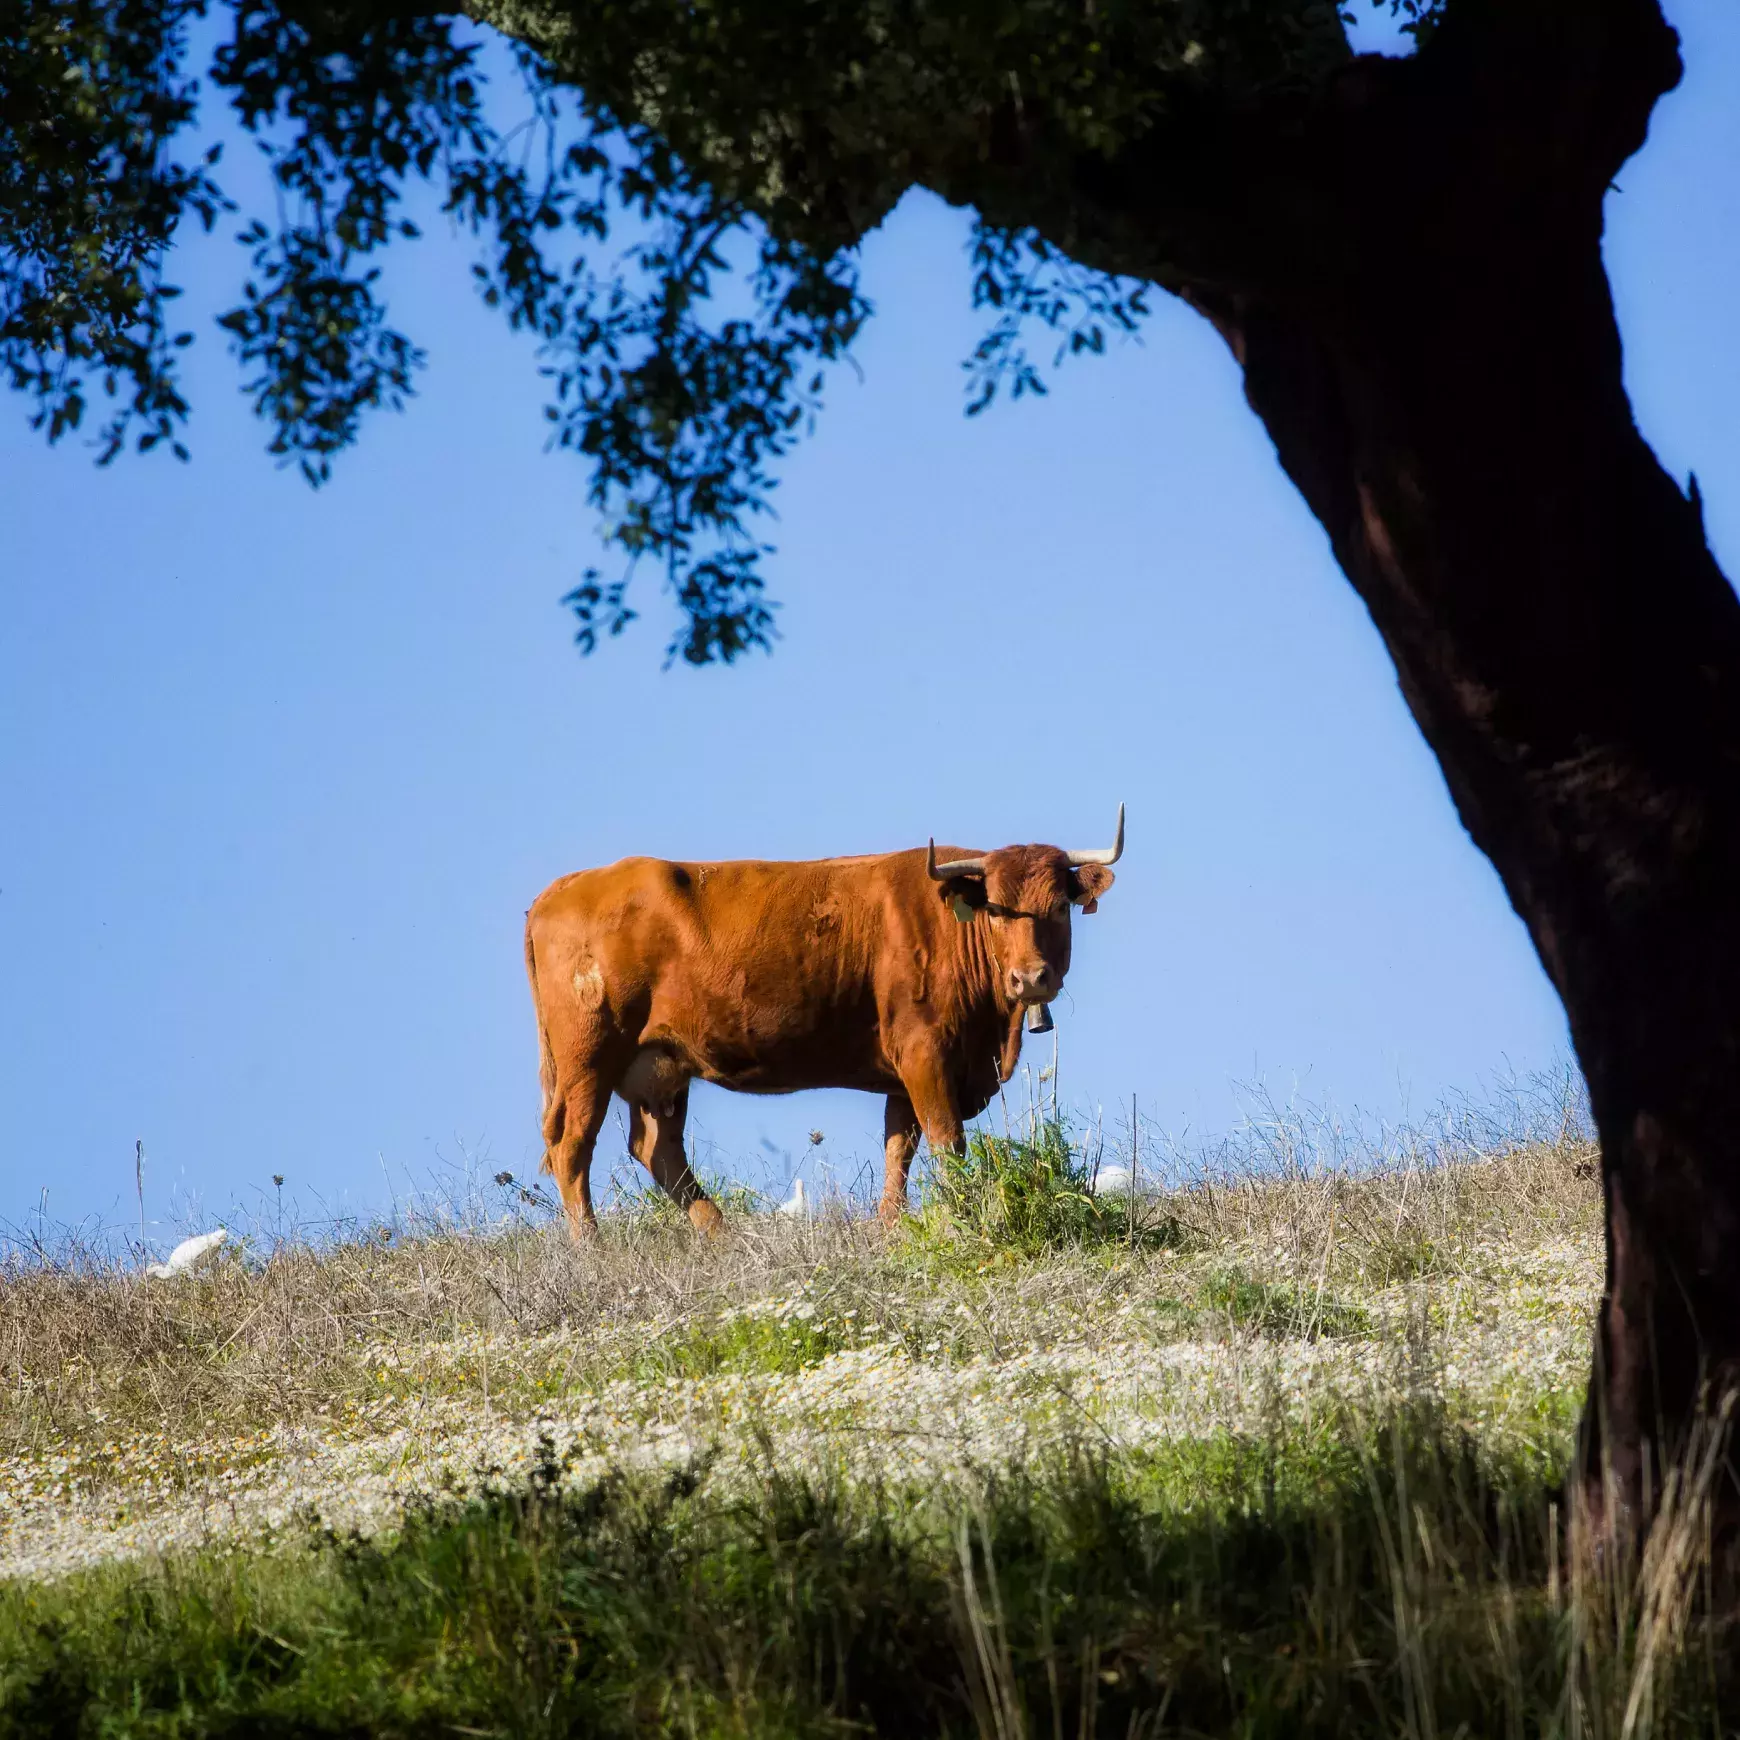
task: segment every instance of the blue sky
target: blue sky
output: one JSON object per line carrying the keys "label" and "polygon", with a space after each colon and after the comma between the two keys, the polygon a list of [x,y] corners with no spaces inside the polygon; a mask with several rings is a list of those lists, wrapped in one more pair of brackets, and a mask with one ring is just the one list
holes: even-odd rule
{"label": "blue sky", "polygon": [[[556,874],[623,855],[804,857],[923,843],[1101,842],[1126,800],[1130,843],[1113,892],[1079,931],[1059,1020],[1064,1097],[1081,1109],[1129,1103],[1174,1131],[1224,1129],[1240,1115],[1239,1082],[1391,1117],[1564,1055],[1563,1018],[1494,876],[1463,834],[1368,621],[1243,403],[1234,366],[1207,327],[1162,298],[1140,345],[1064,367],[1050,397],[964,419],[961,363],[975,340],[960,214],[914,195],[865,246],[864,280],[879,309],[811,440],[784,469],[771,582],[785,606],[778,652],[730,670],[660,670],[670,620],[648,576],[637,630],[582,661],[558,599],[598,553],[579,461],[545,451],[535,357],[471,292],[466,244],[438,229],[392,262],[394,314],[431,355],[408,413],[376,420],[320,493],[274,467],[209,323],[192,352],[192,465],[153,456],[98,471],[77,445],[47,451],[9,400],[0,443],[0,1218],[132,1218],[134,1139],[145,1139],[150,1218],[252,1201],[281,1173],[288,1193],[367,1211],[464,1160],[530,1173],[538,1160],[535,1038],[520,952],[524,908]],[[1672,0],[1690,68],[1609,202],[1609,253],[1638,419],[1673,472],[1698,471],[1717,554],[1740,565],[1740,109],[1740,14],[1721,0]],[[724,1170],[779,1186],[814,1126],[841,1175],[879,1148],[880,1103],[852,1094],[752,1100],[699,1090],[691,1126]],[[175,265],[196,317],[232,293],[244,261],[227,236],[187,247]],[[614,1127],[600,1143],[600,1179],[621,1161]]]}

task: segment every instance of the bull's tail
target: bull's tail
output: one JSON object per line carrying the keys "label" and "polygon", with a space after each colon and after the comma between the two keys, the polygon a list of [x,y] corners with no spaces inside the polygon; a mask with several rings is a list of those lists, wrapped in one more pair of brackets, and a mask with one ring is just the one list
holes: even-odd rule
{"label": "bull's tail", "polygon": [[555,1060],[544,1018],[537,976],[532,920],[528,912],[525,936],[525,958],[537,1022],[540,1053],[540,1084],[542,1093],[541,1126],[546,1149],[540,1169],[551,1171],[549,1151],[560,1139],[563,1133],[564,1116],[563,1101],[557,1096]]}

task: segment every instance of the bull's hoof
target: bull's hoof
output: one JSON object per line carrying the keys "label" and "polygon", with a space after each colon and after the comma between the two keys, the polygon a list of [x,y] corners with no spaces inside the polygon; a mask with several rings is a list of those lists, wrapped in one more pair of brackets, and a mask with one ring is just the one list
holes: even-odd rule
{"label": "bull's hoof", "polygon": [[898,1227],[905,1215],[906,1207],[904,1200],[895,1200],[884,1197],[878,1205],[877,1218],[884,1228],[891,1231]]}
{"label": "bull's hoof", "polygon": [[710,1238],[721,1236],[725,1230],[725,1217],[713,1201],[703,1199],[692,1203],[688,1210],[689,1219],[697,1231]]}

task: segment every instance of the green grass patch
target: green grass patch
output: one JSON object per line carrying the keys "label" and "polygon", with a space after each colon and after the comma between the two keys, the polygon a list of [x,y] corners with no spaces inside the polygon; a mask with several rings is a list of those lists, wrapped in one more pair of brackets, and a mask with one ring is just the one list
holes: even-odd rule
{"label": "green grass patch", "polygon": [[1202,1307],[1227,1319],[1233,1327],[1271,1335],[1315,1339],[1319,1337],[1364,1337],[1374,1333],[1370,1312],[1320,1289],[1253,1280],[1244,1270],[1234,1267],[1212,1272],[1201,1286]]}
{"label": "green grass patch", "polygon": [[1026,1137],[970,1131],[962,1153],[938,1155],[911,1233],[921,1246],[952,1246],[991,1260],[1005,1253],[1012,1258],[1031,1258],[1069,1249],[1114,1247],[1152,1249],[1176,1248],[1184,1238],[1178,1221],[1153,1211],[1147,1202],[1118,1193],[1095,1194],[1093,1162],[1073,1140],[1063,1119],[1036,1122]]}
{"label": "green grass patch", "polygon": [[800,1302],[770,1301],[765,1308],[740,1309],[710,1320],[686,1322],[637,1345],[622,1366],[621,1375],[639,1380],[670,1378],[709,1378],[728,1373],[778,1374],[799,1372],[856,1343],[852,1324],[820,1316]]}
{"label": "green grass patch", "polygon": [[[0,1587],[0,1725],[21,1740],[75,1735],[222,1736],[490,1734],[506,1736],[1143,1735],[1337,1736],[1567,1732],[1616,1733],[1635,1665],[1626,1634],[1554,1590],[1550,1486],[1534,1463],[1494,1465],[1428,1410],[1302,1446],[1221,1439],[1119,1460],[1084,1449],[993,1482],[975,1497],[881,1489],[771,1468],[752,1492],[718,1490],[702,1471],[572,1489],[552,1457],[521,1492],[413,1511],[391,1540],[293,1532],[268,1553],[213,1552],[158,1567],[109,1567],[50,1584]],[[1651,1733],[1718,1732],[1721,1657],[1693,1636],[1690,1654],[1668,1660],[1655,1692]]]}

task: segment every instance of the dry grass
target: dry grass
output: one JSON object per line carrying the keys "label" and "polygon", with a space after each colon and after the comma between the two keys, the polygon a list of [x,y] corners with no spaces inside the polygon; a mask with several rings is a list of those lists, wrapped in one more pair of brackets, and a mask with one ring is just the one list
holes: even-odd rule
{"label": "dry grass", "polygon": [[[728,1238],[704,1245],[671,1213],[644,1202],[607,1215],[601,1242],[576,1250],[557,1226],[473,1213],[315,1243],[240,1239],[205,1271],[168,1285],[74,1249],[14,1256],[0,1278],[0,1578],[0,1608],[21,1618],[0,1670],[50,1710],[74,1676],[117,1708],[173,1682],[240,1714],[302,1709],[351,1732],[416,1727],[413,1692],[462,1730],[518,1732],[566,1707],[577,1731],[650,1731],[836,1734],[902,1685],[925,1732],[1139,1731],[1456,1733],[1486,1709],[1508,1731],[1615,1737],[1708,1729],[1716,1634],[1695,1624],[1708,1494],[1727,1439],[1700,1444],[1637,1558],[1562,1580],[1556,1494],[1587,1369],[1588,1323],[1601,1269],[1595,1153],[1575,1122],[1351,1151],[1340,1131],[1272,1118],[1235,1151],[1195,1157],[1188,1185],[1128,1199],[1122,1218],[1078,1212],[1097,1144],[1066,1157],[1056,1238],[1040,1213],[1011,1248],[952,1180],[892,1239],[841,1203],[812,1223],[737,1209]],[[521,1684],[528,1637],[568,1639]],[[1005,1164],[1044,1163],[1036,1120]],[[247,1539],[303,1543],[295,1553],[227,1553]],[[842,1602],[870,1629],[829,1629]],[[174,1732],[227,1731],[201,1711]],[[258,1660],[262,1635],[290,1653]]]}
{"label": "dry grass", "polygon": [[[1571,1135],[1446,1164],[1405,1160],[1352,1176],[1323,1169],[1270,1176],[1226,1170],[1196,1186],[1141,1200],[1138,1224],[1169,1229],[1165,1246],[1107,1244],[1016,1261],[884,1237],[872,1222],[837,1210],[809,1223],[738,1212],[726,1239],[704,1246],[673,1216],[644,1206],[607,1216],[602,1241],[576,1249],[556,1225],[399,1227],[321,1248],[286,1240],[260,1261],[239,1243],[198,1275],[170,1285],[68,1252],[59,1260],[15,1256],[0,1272],[0,1456],[89,1452],[142,1432],[181,1440],[331,1420],[393,1396],[473,1400],[511,1413],[620,1376],[689,1375],[705,1338],[728,1313],[802,1292],[822,1302],[840,1337],[960,1360],[1068,1342],[1090,1348],[1129,1336],[1126,1304],[1152,1305],[1154,1336],[1216,1334],[1215,1310],[1239,1312],[1241,1283],[1302,1304],[1365,1304],[1411,1287],[1441,1320],[1474,1313],[1522,1281],[1556,1304],[1555,1283],[1593,1259],[1600,1223],[1593,1150]],[[398,1372],[383,1386],[383,1352]]]}

